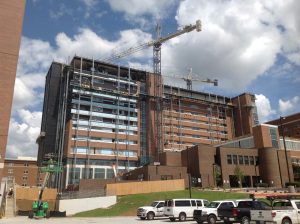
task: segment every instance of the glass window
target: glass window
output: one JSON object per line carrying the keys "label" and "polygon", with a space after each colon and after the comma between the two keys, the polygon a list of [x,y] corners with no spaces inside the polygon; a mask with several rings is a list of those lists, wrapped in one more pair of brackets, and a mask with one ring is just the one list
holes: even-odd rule
{"label": "glass window", "polygon": [[106,179],[109,179],[114,178],[115,174],[114,176],[114,170],[112,169],[107,169],[107,174]]}
{"label": "glass window", "polygon": [[191,203],[194,208],[196,206],[196,202],[193,200],[191,200]]}
{"label": "glass window", "polygon": [[249,165],[249,157],[248,156],[244,156],[244,161],[245,165]]}
{"label": "glass window", "polygon": [[190,201],[191,200],[181,200],[179,201],[175,201],[175,206],[178,207],[183,207],[187,206],[190,207],[191,206]]}
{"label": "glass window", "polygon": [[254,165],[254,157],[253,156],[249,156],[250,161],[250,165]]}
{"label": "glass window", "polygon": [[297,202],[295,203],[298,209],[300,209],[300,202]]}
{"label": "glass window", "polygon": [[90,179],[94,178],[93,177],[93,168],[83,168],[82,172],[84,172],[82,174],[83,178]]}
{"label": "glass window", "polygon": [[233,164],[235,164],[236,166],[237,162],[237,155],[233,155]]}
{"label": "glass window", "polygon": [[242,165],[244,164],[244,161],[243,156],[239,155],[239,164]]}
{"label": "glass window", "polygon": [[202,206],[202,202],[200,200],[196,200],[196,202],[197,206],[201,207]]}
{"label": "glass window", "polygon": [[164,206],[164,202],[160,202],[157,206],[157,208],[165,207]]}
{"label": "glass window", "polygon": [[[71,168],[69,171],[69,184],[78,183],[79,183],[80,175],[80,168]],[[72,181],[73,179],[73,183]]]}
{"label": "glass window", "polygon": [[269,131],[270,131],[270,135],[272,143],[272,147],[274,148],[278,148],[279,144],[278,145],[277,132],[277,128],[270,128]]}
{"label": "glass window", "polygon": [[95,177],[93,178],[98,179],[105,179],[105,169],[103,168],[95,168]]}
{"label": "glass window", "polygon": [[228,164],[232,164],[232,156],[231,155],[227,155],[227,162]]}

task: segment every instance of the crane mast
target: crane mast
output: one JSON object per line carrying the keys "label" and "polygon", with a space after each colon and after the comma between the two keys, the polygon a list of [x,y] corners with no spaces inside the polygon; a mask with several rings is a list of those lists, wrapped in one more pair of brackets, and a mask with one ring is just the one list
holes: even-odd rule
{"label": "crane mast", "polygon": [[[183,29],[179,30],[164,37],[160,37],[160,30],[159,28],[159,33],[156,40],[149,42],[149,46],[153,45],[153,68],[154,68],[153,72],[156,74],[161,74],[161,44],[171,39],[181,35],[192,31],[196,29],[197,33],[201,31],[201,21],[199,20],[197,20],[195,25],[188,25],[183,27]],[[158,32],[158,27],[157,29],[157,34]]]}

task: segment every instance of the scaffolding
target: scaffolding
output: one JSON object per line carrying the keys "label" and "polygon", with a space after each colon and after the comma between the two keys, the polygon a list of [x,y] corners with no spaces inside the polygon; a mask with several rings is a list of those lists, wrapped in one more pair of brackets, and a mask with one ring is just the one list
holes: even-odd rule
{"label": "scaffolding", "polygon": [[[165,144],[165,150],[180,151],[191,145],[202,143],[211,144],[216,144],[228,140],[228,134],[226,118],[228,110],[233,110],[232,103],[224,97],[210,94],[204,94],[200,95],[192,92],[187,93],[185,90],[178,87],[168,86],[164,92],[164,114],[169,115],[164,120],[166,123],[164,130]],[[193,122],[197,121],[198,125],[193,127],[193,124],[188,124],[185,128],[186,122]],[[188,109],[186,104],[195,105],[194,107],[199,109]],[[174,101],[176,101],[176,110],[175,117],[173,116],[174,108]],[[175,119],[177,128],[173,131]],[[174,137],[176,133],[177,144],[175,144]],[[206,134],[202,135],[200,130],[205,131]],[[208,127],[201,127],[205,125]],[[200,118],[204,116],[206,118]],[[192,111],[197,111],[196,113]],[[208,135],[206,140],[206,136]]]}
{"label": "scaffolding", "polygon": [[[136,100],[139,99],[140,107],[139,113],[140,135],[139,143],[140,149],[140,166],[148,163],[151,155],[147,154],[147,132],[147,111],[152,104],[147,104],[147,102],[154,102],[155,108],[155,147],[156,161],[159,161],[159,154],[164,151],[166,145],[171,146],[172,151],[182,150],[189,144],[205,142],[212,144],[228,139],[224,133],[228,133],[225,126],[227,124],[225,119],[219,120],[221,113],[219,108],[224,108],[225,117],[227,117],[228,110],[232,110],[231,102],[223,96],[220,100],[220,96],[196,92],[175,87],[163,85],[162,76],[157,74],[153,74],[153,79],[148,79],[154,83],[153,92],[145,90],[146,82],[141,81],[140,92],[137,97],[134,90],[130,87],[135,86],[132,77],[132,70],[129,68],[124,69],[119,66],[113,66],[110,71],[114,71],[114,74],[106,71],[97,71],[95,67],[95,60],[90,61],[92,65],[90,71],[83,70],[86,65],[83,65],[83,58],[80,58],[77,63],[65,68],[65,77],[64,84],[67,88],[63,90],[63,103],[60,110],[66,111],[69,102],[73,106],[71,114],[73,123],[72,128],[72,141],[71,148],[72,158],[70,166],[71,170],[65,175],[70,177],[68,183],[73,184],[77,184],[78,178],[82,177],[87,178],[94,176],[90,169],[91,167],[92,152],[101,151],[92,141],[93,141],[94,110],[98,107],[95,103],[96,93],[109,95],[113,100],[114,116],[114,134],[113,143],[112,145],[117,173],[120,167],[119,164],[120,157],[126,169],[130,170],[131,142],[136,141],[131,136],[131,123],[135,121],[131,119],[132,105],[132,99]],[[200,122],[207,120],[208,124],[209,140],[195,137],[186,135],[185,124],[190,119],[196,119]],[[198,115],[189,114],[193,109],[186,108],[188,103],[200,105],[198,109],[201,114],[207,113],[207,118],[202,118]],[[116,86],[114,90],[97,84],[106,79],[114,80]],[[66,119],[66,112],[57,123],[62,131],[60,136],[64,136]],[[59,156],[62,161],[63,155],[64,141],[62,137],[59,143]],[[85,143],[78,141],[84,133]],[[88,120],[82,122],[81,116]],[[121,86],[121,83],[126,86],[126,90]],[[86,114],[81,112],[82,108],[85,110]],[[169,115],[164,120],[164,114]],[[121,125],[120,120],[127,126]],[[80,162],[84,157],[85,163]],[[68,89],[70,83],[73,87]],[[222,122],[224,127],[219,127]],[[86,155],[82,155],[84,149]],[[123,102],[127,103],[126,108]],[[196,131],[191,131],[191,133],[196,133]],[[82,172],[82,167],[84,167],[84,172]],[[133,68],[133,74],[136,74]],[[67,102],[68,99],[73,101]],[[62,182],[58,179],[58,183]],[[77,170],[78,166],[80,171]]]}

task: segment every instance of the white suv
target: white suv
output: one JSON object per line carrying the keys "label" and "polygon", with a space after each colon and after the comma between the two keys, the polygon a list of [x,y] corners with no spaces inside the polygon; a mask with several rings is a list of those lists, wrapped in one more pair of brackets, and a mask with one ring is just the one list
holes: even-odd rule
{"label": "white suv", "polygon": [[155,201],[149,206],[147,206],[139,207],[137,211],[137,216],[141,219],[143,220],[147,218],[149,220],[153,220],[155,216],[156,217],[159,217],[164,216],[164,201]]}
{"label": "white suv", "polygon": [[208,201],[204,199],[169,199],[171,200],[166,200],[164,206],[164,212],[165,216],[168,216],[171,221],[175,221],[176,217],[180,220],[178,221],[185,221],[187,217],[188,218],[193,218],[193,213],[195,209],[202,208],[210,203]]}

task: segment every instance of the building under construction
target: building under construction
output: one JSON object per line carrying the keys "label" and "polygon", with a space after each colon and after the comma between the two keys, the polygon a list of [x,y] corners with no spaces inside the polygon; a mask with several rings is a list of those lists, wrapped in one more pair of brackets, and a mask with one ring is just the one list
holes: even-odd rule
{"label": "building under construction", "polygon": [[252,126],[258,124],[254,95],[245,93],[233,98],[200,92],[164,85],[161,75],[108,63],[75,56],[69,64],[64,64],[53,62],[48,72],[46,79],[41,133],[37,141],[39,145],[38,162],[48,153],[55,153],[64,165],[64,173],[56,179],[56,186],[61,189],[74,184],[78,184],[80,179],[107,179],[140,166],[158,161],[162,152],[169,151],[179,151],[200,143],[214,145],[242,136],[252,133]]}

